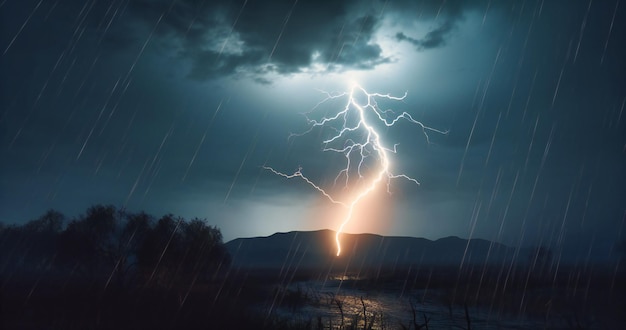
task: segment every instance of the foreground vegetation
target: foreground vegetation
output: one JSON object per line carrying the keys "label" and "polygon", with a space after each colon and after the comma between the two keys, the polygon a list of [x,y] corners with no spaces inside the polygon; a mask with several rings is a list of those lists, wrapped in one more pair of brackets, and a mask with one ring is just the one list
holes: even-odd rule
{"label": "foreground vegetation", "polygon": [[[158,219],[146,213],[130,213],[111,206],[96,205],[91,207],[82,215],[67,222],[62,213],[52,210],[22,226],[2,227],[0,233],[0,279],[1,303],[0,328],[143,328],[168,327],[187,319],[187,325],[207,325],[217,322],[229,307],[217,296],[229,264],[229,256],[224,247],[220,230],[199,219],[186,220],[172,215],[166,215]],[[199,306],[205,306],[203,312],[207,320],[189,318]]]}

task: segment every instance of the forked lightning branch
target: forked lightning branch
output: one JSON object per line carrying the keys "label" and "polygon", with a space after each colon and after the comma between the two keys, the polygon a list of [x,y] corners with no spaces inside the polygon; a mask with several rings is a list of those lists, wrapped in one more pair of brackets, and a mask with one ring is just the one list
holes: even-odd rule
{"label": "forked lightning branch", "polygon": [[[293,135],[298,136],[304,135],[319,127],[330,127],[335,133],[321,142],[324,146],[323,151],[328,152],[339,153],[345,157],[345,166],[340,170],[335,179],[335,184],[343,178],[347,189],[350,183],[355,185],[356,190],[347,201],[338,199],[303,174],[303,168],[299,168],[292,174],[286,174],[268,166],[263,166],[263,168],[287,179],[301,179],[325,196],[330,202],[341,205],[346,208],[346,212],[337,229],[335,239],[338,257],[341,253],[341,244],[340,237],[345,227],[352,219],[355,209],[359,207],[359,202],[381,184],[386,184],[388,192],[391,179],[405,179],[419,186],[416,179],[401,173],[393,173],[390,168],[391,156],[397,153],[396,144],[390,147],[386,145],[381,134],[376,128],[394,126],[398,121],[403,120],[416,125],[422,132],[425,140],[430,143],[428,132],[447,133],[427,126],[416,120],[407,111],[397,114],[390,110],[382,110],[378,105],[377,100],[403,101],[407,94],[399,97],[386,94],[370,93],[358,84],[353,84],[348,92],[334,94],[323,92],[328,96],[313,108],[312,112],[321,105],[332,100],[345,99],[345,106],[330,113],[320,119],[311,119],[307,117],[309,129],[302,133]],[[358,176],[357,180],[351,180],[350,176]]]}

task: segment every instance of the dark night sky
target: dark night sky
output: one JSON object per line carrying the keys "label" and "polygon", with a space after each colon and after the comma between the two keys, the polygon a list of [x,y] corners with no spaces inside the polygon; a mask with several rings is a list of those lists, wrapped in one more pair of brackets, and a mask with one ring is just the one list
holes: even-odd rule
{"label": "dark night sky", "polygon": [[[314,181],[330,190],[338,170],[338,155],[322,152],[323,130],[313,130],[310,134],[287,140],[290,134],[308,130],[305,114],[330,92],[346,91],[353,80],[369,91],[406,97],[403,101],[379,103],[397,112],[405,111],[426,125],[450,132],[446,136],[431,131],[428,145],[419,127],[404,122],[383,131],[388,148],[399,142],[392,169],[418,179],[420,187],[393,179],[390,195],[379,193],[365,203],[369,209],[348,225],[347,231],[436,238],[453,235],[497,240],[510,245],[543,244],[608,254],[613,243],[624,238],[626,205],[626,4],[615,1],[213,1],[98,1],[7,0],[0,2],[0,222],[23,223],[52,208],[74,217],[94,203],[113,204],[130,210],[204,218],[221,228],[226,240],[293,230],[336,229],[343,213],[300,180],[286,180],[261,168],[265,164],[288,174],[299,168]],[[318,106],[311,115],[341,111],[344,103],[331,101]]]}

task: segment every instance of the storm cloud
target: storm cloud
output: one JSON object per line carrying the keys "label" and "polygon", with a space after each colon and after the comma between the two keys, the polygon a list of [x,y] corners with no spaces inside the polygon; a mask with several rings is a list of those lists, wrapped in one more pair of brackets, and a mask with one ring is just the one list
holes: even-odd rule
{"label": "storm cloud", "polygon": [[419,50],[441,47],[445,45],[447,35],[451,32],[454,26],[452,22],[447,21],[439,27],[429,32],[421,39],[417,39],[407,36],[403,33],[399,31],[396,35],[396,39],[399,41],[406,41],[412,44]]}
{"label": "storm cloud", "polygon": [[225,76],[247,74],[262,75],[269,72],[288,74],[301,72],[315,63],[325,63],[326,70],[369,69],[390,60],[381,54],[381,47],[371,40],[379,23],[379,17],[373,15],[371,10],[356,9],[355,3],[327,1],[274,1],[270,2],[252,1],[235,2],[223,1],[196,3],[192,1],[181,1],[173,5],[168,1],[133,2],[130,9],[131,15],[140,19],[145,25],[158,24],[154,32],[168,44],[168,52],[174,52],[183,60],[190,61],[189,77],[202,80]]}
{"label": "storm cloud", "polygon": [[380,107],[399,113],[405,111],[424,124],[450,133],[432,134],[429,145],[418,127],[406,121],[381,131],[389,148],[397,147],[393,165],[395,171],[409,174],[422,183],[417,187],[393,179],[390,212],[381,233],[436,238],[449,235],[474,236],[519,244],[541,242],[617,241],[623,220],[626,179],[624,112],[626,84],[624,7],[614,2],[581,3],[498,1],[187,1],[152,1],[70,2],[6,1],[0,5],[0,42],[2,46],[0,104],[0,220],[10,223],[27,221],[53,207],[71,215],[94,203],[109,203],[156,214],[170,212],[188,216],[205,216],[223,229],[226,238],[332,226],[331,216],[318,210],[327,208],[311,186],[272,175],[261,167],[266,164],[290,174],[299,168],[321,185],[332,187],[343,156],[325,154],[322,142],[333,130],[313,130],[310,134],[288,138],[311,128],[302,113],[318,117],[336,112],[345,105],[339,99],[319,104],[327,95],[338,95],[351,80],[372,91],[407,97],[398,101],[380,101]]}

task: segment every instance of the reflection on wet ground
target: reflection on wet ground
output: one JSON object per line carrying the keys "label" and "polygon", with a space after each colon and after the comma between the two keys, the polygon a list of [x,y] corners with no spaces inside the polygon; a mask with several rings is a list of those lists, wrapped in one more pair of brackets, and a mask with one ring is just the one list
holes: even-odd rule
{"label": "reflection on wet ground", "polygon": [[[451,297],[453,290],[439,289],[404,290],[401,286],[391,286],[375,289],[359,287],[358,282],[352,279],[332,279],[324,281],[315,281],[295,282],[285,287],[276,287],[273,301],[269,301],[262,307],[267,316],[274,315],[305,324],[309,324],[311,328],[328,329],[416,329],[424,328],[437,329],[537,329],[545,328],[556,329],[568,329],[581,323],[573,317],[561,314],[535,314],[528,310],[513,311],[504,309],[498,303],[486,304],[472,304],[468,305],[449,302],[458,301]],[[550,306],[540,306],[549,311]]]}

